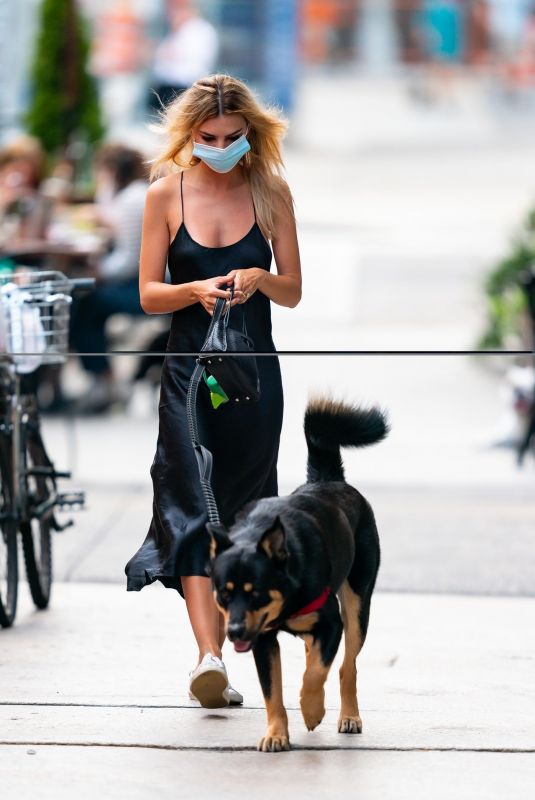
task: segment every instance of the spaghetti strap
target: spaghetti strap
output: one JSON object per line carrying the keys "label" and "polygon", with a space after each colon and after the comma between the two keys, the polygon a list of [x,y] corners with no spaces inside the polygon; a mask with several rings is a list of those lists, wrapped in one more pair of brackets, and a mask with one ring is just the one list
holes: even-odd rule
{"label": "spaghetti strap", "polygon": [[252,197],[252,193],[251,192],[251,197],[253,205],[254,215],[255,224],[257,221],[256,214],[256,210],[253,195]]}
{"label": "spaghetti strap", "polygon": [[181,174],[181,180],[180,184],[181,188],[181,199],[182,219],[183,224],[184,222],[184,213],[183,192],[183,177],[184,171],[182,171]]}

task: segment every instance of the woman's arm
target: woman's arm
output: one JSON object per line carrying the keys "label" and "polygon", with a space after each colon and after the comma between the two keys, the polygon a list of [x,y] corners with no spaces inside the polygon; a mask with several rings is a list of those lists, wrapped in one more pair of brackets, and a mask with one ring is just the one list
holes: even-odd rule
{"label": "woman's arm", "polygon": [[[272,274],[261,268],[251,268],[239,270],[233,270],[228,277],[234,278],[235,289],[251,294],[257,289],[261,291],[274,302],[280,305],[293,308],[300,302],[302,291],[302,283],[300,257],[294,216],[288,213],[287,207],[283,199],[279,196],[275,216],[275,235],[272,240],[272,247],[278,274]],[[287,202],[291,203],[289,190],[286,189]]]}
{"label": "woman's arm", "polygon": [[165,272],[170,236],[167,215],[170,199],[170,190],[168,178],[161,178],[149,187],[146,198],[143,219],[139,277],[140,302],[143,309],[147,314],[158,314],[172,312],[200,302],[209,313],[213,313],[216,296],[229,297],[229,292],[218,288],[220,284],[225,284],[229,282],[226,276],[217,277],[202,281],[196,281],[175,285],[165,284]]}

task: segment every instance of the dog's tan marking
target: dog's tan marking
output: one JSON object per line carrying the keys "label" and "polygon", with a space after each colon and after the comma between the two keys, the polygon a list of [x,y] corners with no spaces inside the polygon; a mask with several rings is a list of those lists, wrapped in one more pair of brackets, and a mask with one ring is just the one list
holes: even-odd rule
{"label": "dog's tan marking", "polygon": [[325,713],[324,698],[324,686],[330,667],[324,664],[321,657],[319,641],[309,634],[302,634],[301,638],[305,641],[306,657],[306,666],[300,696],[301,711],[308,730],[313,730],[321,721]]}
{"label": "dog's tan marking", "polygon": [[283,602],[282,594],[276,590],[270,590],[269,594],[272,599],[270,603],[258,609],[246,611],[245,614],[247,631],[257,631],[265,614],[267,616],[262,624],[262,629],[270,623],[270,622],[278,617],[282,608]]}
{"label": "dog's tan marking", "polygon": [[347,410],[347,404],[342,401],[336,400],[330,395],[326,394],[318,395],[312,393],[309,397],[308,408],[309,411],[315,413],[328,413],[336,416],[344,414]]}
{"label": "dog's tan marking", "polygon": [[271,693],[269,698],[264,697],[267,714],[267,731],[257,745],[258,750],[266,752],[290,750],[287,713],[283,704],[282,679],[280,651],[278,643],[271,656],[270,663],[271,685]]}
{"label": "dog's tan marking", "polygon": [[225,625],[228,626],[229,613],[228,610],[223,607],[218,603],[217,598],[217,593],[214,589],[213,591],[213,595],[215,604],[223,616],[225,620]]}
{"label": "dog's tan marking", "polygon": [[245,582],[243,586],[243,590],[246,592],[251,592],[253,588],[253,584],[249,582]]}
{"label": "dog's tan marking", "polygon": [[[258,632],[263,615],[267,615],[262,625],[262,629],[279,616],[283,602],[282,594],[276,590],[273,590],[268,593],[273,597],[272,601],[262,608],[252,611],[245,611],[245,617],[246,633]],[[224,617],[225,624],[225,628],[228,629],[229,615],[229,611],[219,604],[217,600],[217,593],[214,589],[213,593],[215,604]]]}
{"label": "dog's tan marking", "polygon": [[227,581],[227,582],[225,585],[226,589],[231,590],[235,589],[234,588],[234,583],[231,581]]}
{"label": "dog's tan marking", "polygon": [[277,527],[272,530],[261,540],[260,545],[263,550],[270,558],[277,557],[282,557],[283,553],[285,553],[285,538],[284,533],[280,527]]}
{"label": "dog's tan marking", "polygon": [[217,544],[215,539],[213,535],[211,535],[210,542],[209,552],[210,558],[212,561],[216,559]]}
{"label": "dog's tan marking", "polygon": [[341,612],[344,628],[344,642],[345,650],[343,662],[339,670],[340,682],[341,708],[338,723],[338,731],[342,733],[360,733],[362,729],[362,722],[359,713],[356,682],[357,678],[356,659],[363,643],[363,639],[359,619],[361,600],[359,596],[353,592],[348,582],[345,580],[338,594],[341,607]]}
{"label": "dog's tan marking", "polygon": [[298,633],[307,633],[317,622],[319,617],[318,612],[314,611],[307,614],[291,619],[286,620],[285,625],[292,631]]}

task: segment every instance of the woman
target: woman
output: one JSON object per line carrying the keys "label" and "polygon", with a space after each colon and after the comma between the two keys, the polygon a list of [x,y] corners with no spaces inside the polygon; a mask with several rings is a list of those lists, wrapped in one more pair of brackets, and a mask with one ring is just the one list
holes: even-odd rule
{"label": "woman", "polygon": [[27,252],[20,256],[17,252],[17,246],[36,239],[44,239],[47,220],[47,203],[41,192],[45,166],[45,154],[39,141],[33,137],[24,135],[16,138],[0,150],[0,243],[14,262],[26,265],[40,265],[42,258],[32,258]]}
{"label": "woman", "polygon": [[177,94],[182,93],[198,76],[207,74],[213,69],[217,59],[219,48],[219,38],[217,30],[209,21],[201,16],[192,0],[167,0],[166,7],[170,31],[157,46],[154,55],[149,103],[150,112],[158,111],[162,105],[167,106]]}
{"label": "woman", "polygon": [[[141,231],[145,200],[148,188],[147,171],[142,154],[137,150],[118,143],[111,142],[101,146],[97,152],[95,166],[97,191],[94,215],[99,223],[109,229],[112,240],[112,249],[98,260],[95,275],[97,282],[94,290],[85,296],[73,299],[70,320],[70,344],[78,352],[83,368],[92,376],[92,384],[89,390],[75,402],[75,412],[86,414],[103,412],[116,400],[124,400],[124,390],[117,384],[107,350],[106,322],[110,316],[120,313],[136,316],[142,314],[139,293],[139,259]],[[100,355],[86,355],[93,352]]]}
{"label": "woman", "polygon": [[[152,177],[167,169],[168,173],[151,184],[145,205],[140,262],[140,302],[147,313],[173,312],[166,353],[196,353],[201,349],[218,296],[230,300],[229,285],[233,283],[235,292],[229,311],[233,327],[240,328],[245,313],[247,329],[258,352],[276,352],[271,333],[270,301],[294,308],[301,298],[301,273],[292,195],[281,173],[280,141],[288,126],[275,109],[263,107],[243,82],[223,73],[198,80],[166,108],[162,127],[169,138],[164,152],[153,162]],[[199,648],[198,664],[190,675],[190,695],[207,708],[242,702],[241,694],[230,687],[220,652],[225,636],[223,620],[215,605],[205,567],[209,559],[209,536],[205,528],[207,514],[187,425],[185,406],[189,380],[195,364],[195,356],[166,355],[162,370],[159,409],[159,435],[151,472],[154,489],[153,517],[143,545],[126,565],[127,590],[137,590],[159,578],[166,587],[176,588],[185,599],[192,629]],[[276,356],[258,357],[262,399],[246,407],[226,403],[214,410],[204,381],[199,388],[197,412],[201,442],[213,453],[212,484],[222,523],[231,524],[236,512],[249,500],[278,494],[277,459],[283,412],[283,396],[279,363]],[[167,259],[172,284],[163,283]],[[272,255],[270,239],[278,275],[270,272]]]}
{"label": "woman", "polygon": [[464,10],[459,0],[423,0],[422,9],[425,28],[425,43],[428,54],[435,62],[445,65],[458,62],[462,56],[463,50],[463,32]]}

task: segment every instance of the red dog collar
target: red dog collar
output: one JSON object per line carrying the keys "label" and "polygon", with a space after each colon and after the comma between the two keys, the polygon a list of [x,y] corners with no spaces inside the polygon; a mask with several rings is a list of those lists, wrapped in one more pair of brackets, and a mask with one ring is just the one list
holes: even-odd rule
{"label": "red dog collar", "polygon": [[301,609],[293,614],[289,616],[290,619],[310,613],[319,609],[325,604],[331,591],[330,587],[326,587],[320,595],[316,599],[312,601]]}

